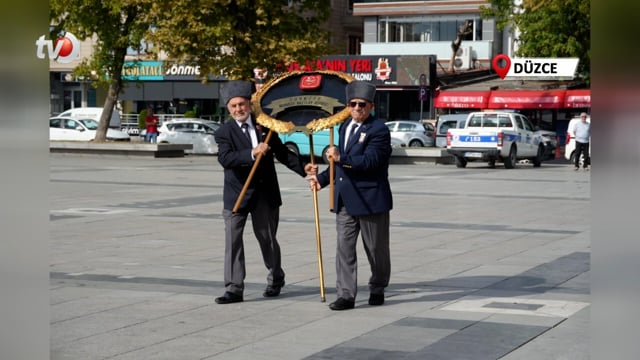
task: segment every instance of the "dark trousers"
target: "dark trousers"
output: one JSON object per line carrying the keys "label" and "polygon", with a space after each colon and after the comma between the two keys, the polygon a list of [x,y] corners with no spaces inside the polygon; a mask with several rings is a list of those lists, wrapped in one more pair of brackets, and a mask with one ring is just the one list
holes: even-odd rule
{"label": "dark trousers", "polygon": [[241,295],[244,290],[244,280],[246,275],[243,236],[245,226],[249,213],[251,216],[251,221],[254,235],[258,241],[262,255],[264,264],[268,271],[267,285],[280,285],[284,283],[285,274],[281,266],[281,256],[280,247],[276,237],[279,219],[279,208],[270,207],[266,199],[259,198],[253,210],[248,213],[234,213],[230,210],[222,210],[225,223],[225,246],[224,279],[226,290],[235,294]]}
{"label": "dark trousers", "polygon": [[590,164],[590,157],[589,150],[590,144],[589,142],[585,143],[579,142],[576,141],[575,160],[575,167],[579,167],[581,155],[585,158],[584,159],[583,167],[586,168],[591,165]]}
{"label": "dark trousers", "polygon": [[359,233],[362,233],[364,249],[369,262],[371,273],[369,280],[369,289],[371,294],[384,294],[384,289],[389,285],[391,266],[390,262],[389,233],[390,217],[388,212],[378,214],[362,216],[351,216],[343,206],[336,215],[337,219],[336,227],[337,231],[336,280],[337,296],[354,302],[357,294],[357,241]]}

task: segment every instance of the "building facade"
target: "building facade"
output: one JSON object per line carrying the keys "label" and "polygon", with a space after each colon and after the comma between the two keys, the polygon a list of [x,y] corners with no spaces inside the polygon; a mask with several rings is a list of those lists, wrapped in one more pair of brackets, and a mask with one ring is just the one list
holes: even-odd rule
{"label": "building facade", "polygon": [[[490,6],[488,0],[456,0],[388,1],[364,0],[354,3],[352,14],[363,18],[363,41],[360,52],[364,56],[387,56],[430,55],[437,57],[437,71],[439,75],[452,75],[449,66],[454,60],[454,72],[458,74],[483,70],[490,71],[492,58],[501,53],[513,57],[517,47],[514,37],[518,34],[510,28],[499,31],[493,19],[481,19],[480,6]],[[494,77],[464,87],[462,83],[433,91],[429,95],[432,111],[428,118],[433,118],[442,113],[463,113],[487,108],[513,110],[525,113],[538,127],[556,131],[560,135],[564,134],[567,120],[577,112],[588,111],[590,107],[590,90],[578,89],[581,85],[574,82],[506,82]],[[460,49],[454,55],[451,45],[461,27],[467,23],[471,25],[469,31],[463,35]],[[407,87],[402,89],[406,99],[415,99],[415,88]],[[385,90],[383,85],[378,90]]]}
{"label": "building facade", "polygon": [[[458,101],[446,101],[447,96],[453,99],[456,94],[448,93],[456,89],[436,90],[437,79],[450,74],[449,66],[453,60],[454,73],[461,74],[479,71],[490,72],[491,61],[495,55],[502,53],[512,56],[515,48],[511,32],[498,30],[493,20],[480,18],[480,7],[489,5],[488,0],[356,1],[352,0],[331,0],[332,15],[325,27],[331,34],[330,42],[340,54],[311,59],[304,64],[291,64],[288,70],[313,69],[344,71],[361,80],[371,81],[377,86],[376,115],[383,120],[409,120],[434,119],[437,114],[464,111],[474,103],[463,104],[458,100],[478,97],[491,98],[485,94],[457,97]],[[133,62],[124,67],[126,82],[116,109],[125,114],[135,115],[148,106],[153,106],[159,114],[182,114],[191,109],[204,118],[220,119],[225,110],[219,103],[219,89],[225,78],[210,78],[208,83],[203,85],[197,77],[201,75],[196,65],[177,63],[161,55],[157,62],[146,58],[144,52],[138,53],[132,51],[127,59]],[[51,60],[51,113],[56,114],[73,107],[86,106],[103,106],[107,91],[92,88],[90,79],[78,79],[70,73],[79,61],[62,65]],[[534,117],[554,126],[556,119],[566,117],[559,108],[539,108],[539,104],[530,104],[534,108],[521,110],[538,110]],[[504,82],[480,84],[468,91],[511,90],[504,87]],[[460,51],[453,55],[451,46],[462,26],[468,24],[470,30],[461,37]],[[81,52],[84,58],[90,56],[94,40],[83,41]],[[574,110],[583,110],[586,102],[582,101]]]}
{"label": "building facade", "polygon": [[461,46],[454,69],[459,72],[473,69],[488,68],[494,55],[503,52],[503,32],[498,30],[493,20],[483,20],[480,16],[480,7],[490,4],[485,0],[427,0],[425,1],[361,1],[354,3],[353,16],[363,17],[363,34],[362,55],[436,55],[440,68],[448,68],[452,54],[451,43],[456,39],[458,31],[467,21],[471,21],[471,31],[463,36]]}
{"label": "building facade", "polygon": [[79,42],[80,47],[79,51],[80,57],[68,63],[59,62],[54,59],[49,58],[50,78],[50,111],[51,115],[55,115],[71,108],[99,106],[104,103],[104,94],[102,102],[99,101],[99,91],[91,86],[91,79],[79,78],[73,75],[72,70],[91,55],[96,42],[96,38],[90,38]]}
{"label": "building facade", "polygon": [[[139,50],[129,49],[124,70],[126,80],[115,109],[121,112],[125,119],[138,113],[148,106],[153,106],[158,114],[180,114],[193,109],[202,118],[219,119],[225,110],[220,107],[219,98],[220,85],[226,79],[210,77],[206,85],[197,77],[201,75],[197,65],[178,63],[161,53],[157,61],[147,58],[144,46]],[[106,89],[94,88],[91,79],[79,78],[72,74],[73,69],[86,59],[91,57],[97,39],[87,39],[80,42],[80,58],[64,65],[49,58],[50,74],[50,115],[56,115],[71,108],[84,107],[103,106],[107,93]],[[353,0],[331,0],[332,14],[324,28],[331,32],[330,43],[340,54],[359,54],[362,40],[362,18],[352,16],[353,8]]]}

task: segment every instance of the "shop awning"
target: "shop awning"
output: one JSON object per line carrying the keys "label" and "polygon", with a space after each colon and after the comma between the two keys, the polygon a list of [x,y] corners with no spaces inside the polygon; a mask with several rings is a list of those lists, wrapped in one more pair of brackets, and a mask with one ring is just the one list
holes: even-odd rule
{"label": "shop awning", "polygon": [[590,108],[591,101],[590,94],[590,89],[582,89],[580,90],[567,90],[565,96],[565,103],[564,108]]}
{"label": "shop awning", "polygon": [[434,108],[460,108],[479,109],[483,109],[487,107],[490,91],[442,91],[434,98]]}
{"label": "shop awning", "polygon": [[549,109],[564,108],[565,90],[493,90],[489,98],[488,108],[495,109]]}

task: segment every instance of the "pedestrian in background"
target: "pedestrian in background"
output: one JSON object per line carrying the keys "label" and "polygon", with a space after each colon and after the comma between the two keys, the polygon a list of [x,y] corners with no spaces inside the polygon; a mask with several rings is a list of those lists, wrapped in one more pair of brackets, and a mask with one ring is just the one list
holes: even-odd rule
{"label": "pedestrian in background", "polygon": [[580,122],[576,122],[573,129],[572,128],[575,138],[575,166],[574,170],[578,171],[580,166],[580,159],[582,154],[584,159],[583,163],[583,167],[585,171],[589,171],[590,165],[590,156],[589,152],[590,142],[590,124],[587,120],[587,114],[584,112],[580,114]]}
{"label": "pedestrian in background", "polygon": [[[339,127],[339,144],[329,149],[327,155],[333,157],[336,166],[334,208],[337,226],[336,275],[337,300],[328,306],[333,310],[345,310],[354,308],[357,291],[357,258],[356,249],[358,236],[361,232],[364,246],[371,270],[368,286],[370,293],[368,304],[375,306],[384,304],[384,292],[389,283],[391,267],[389,242],[390,212],[392,208],[392,196],[388,175],[389,160],[391,155],[390,133],[384,122],[375,118],[372,114],[376,89],[374,85],[364,81],[353,81],[346,86],[346,96],[352,116]],[[318,190],[329,184],[329,169],[308,177],[310,184]]]}
{"label": "pedestrian in background", "polygon": [[[276,235],[279,222],[279,208],[282,204],[281,196],[274,161],[274,157],[282,164],[304,177],[306,173],[300,158],[288,150],[278,136],[271,136],[269,142],[265,143],[265,137],[270,130],[257,124],[254,116],[251,112],[251,97],[254,85],[250,82],[237,80],[228,82],[221,90],[221,98],[232,117],[216,131],[215,138],[218,148],[218,161],[224,169],[223,204],[223,215],[225,227],[224,280],[226,291],[224,295],[215,299],[217,304],[229,304],[243,301],[244,282],[246,274],[243,235],[246,222],[250,214],[253,231],[259,244],[264,264],[268,270],[267,285],[263,297],[274,297],[279,295],[285,283],[285,274],[281,265],[281,251]],[[233,213],[233,208],[250,173],[255,160],[262,153],[262,157],[237,212]]]}
{"label": "pedestrian in background", "polygon": [[157,141],[158,131],[158,125],[159,121],[157,116],[155,115],[152,107],[148,107],[147,111],[147,115],[145,118],[145,124],[146,128],[145,141],[147,142],[154,143]]}

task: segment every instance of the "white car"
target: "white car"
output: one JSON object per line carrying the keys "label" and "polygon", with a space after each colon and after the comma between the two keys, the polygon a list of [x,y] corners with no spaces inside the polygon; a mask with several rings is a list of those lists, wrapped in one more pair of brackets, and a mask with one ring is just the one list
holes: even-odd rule
{"label": "white car", "polygon": [[[95,139],[98,122],[93,119],[85,119],[65,117],[53,117],[49,119],[50,123],[50,141],[91,141]],[[114,141],[130,141],[130,136],[125,132],[119,130],[108,128],[106,136],[107,140]]]}
{"label": "white car", "polygon": [[181,118],[163,122],[162,126],[158,129],[159,133],[157,140],[158,143],[189,144],[193,144],[193,150],[185,150],[185,153],[202,154],[217,154],[218,148],[214,136],[215,132],[220,126],[220,124],[212,121],[194,118]]}
{"label": "white car", "polygon": [[[575,135],[573,131],[576,123],[581,121],[580,117],[575,117],[570,120],[568,125],[565,143],[565,150],[564,155],[565,159],[570,161],[573,165],[575,162]],[[580,163],[581,168],[583,165],[584,158],[581,155]],[[590,123],[590,114],[587,117],[587,122]],[[591,151],[591,142],[590,144],[590,153]]]}

